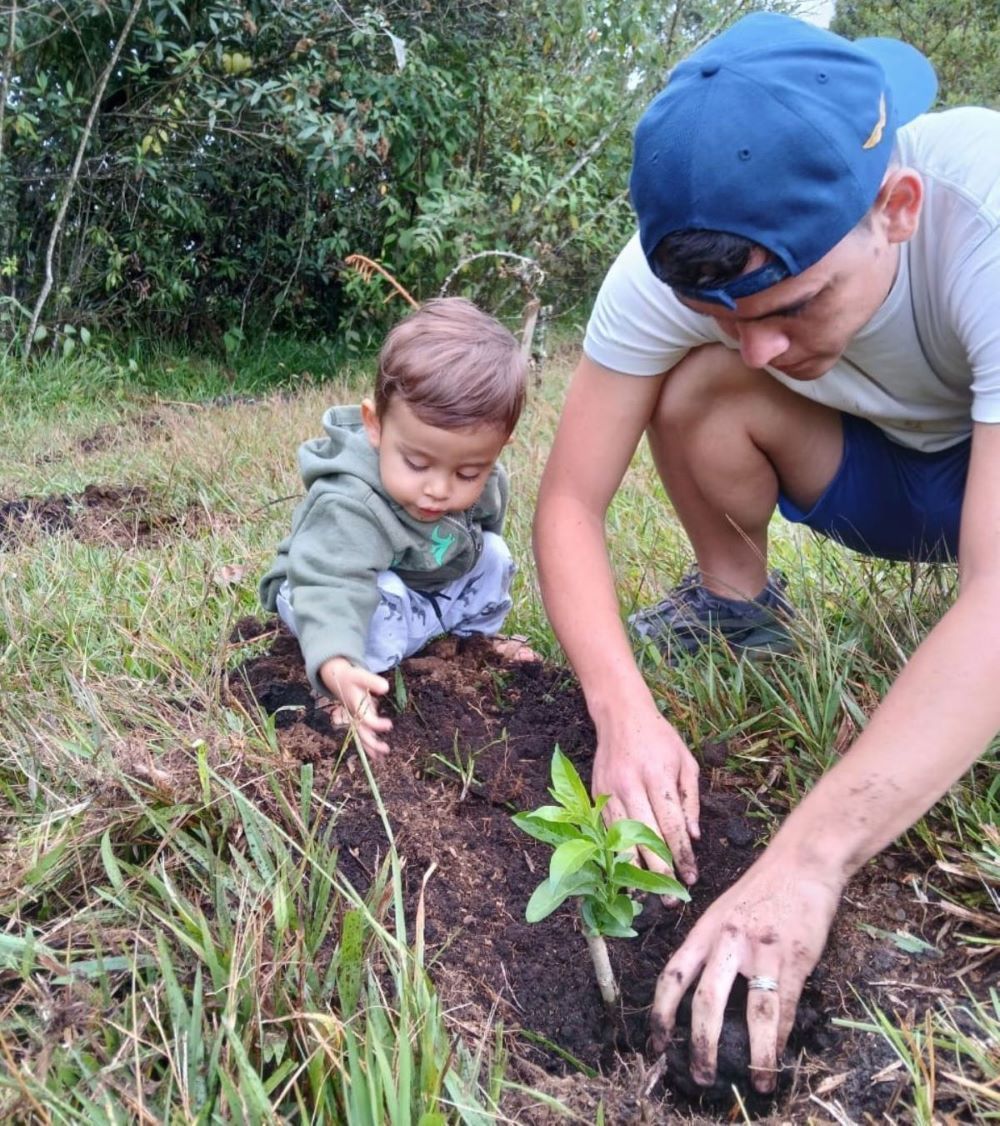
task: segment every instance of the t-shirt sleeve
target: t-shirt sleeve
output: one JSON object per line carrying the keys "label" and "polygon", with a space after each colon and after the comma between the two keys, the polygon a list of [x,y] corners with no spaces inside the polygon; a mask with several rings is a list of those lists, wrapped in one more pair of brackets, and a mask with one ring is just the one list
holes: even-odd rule
{"label": "t-shirt sleeve", "polygon": [[583,348],[589,358],[613,371],[640,376],[653,376],[670,369],[682,359],[691,348],[710,342],[725,342],[712,318],[692,312],[679,302],[668,287],[654,276],[643,254],[637,233],[625,246],[604,279],[588,323]]}
{"label": "t-shirt sleeve", "polygon": [[972,371],[972,417],[975,422],[1000,423],[1000,316],[996,296],[1000,291],[1000,228],[996,228],[987,238],[983,239],[961,265],[949,294],[958,334],[966,349]]}

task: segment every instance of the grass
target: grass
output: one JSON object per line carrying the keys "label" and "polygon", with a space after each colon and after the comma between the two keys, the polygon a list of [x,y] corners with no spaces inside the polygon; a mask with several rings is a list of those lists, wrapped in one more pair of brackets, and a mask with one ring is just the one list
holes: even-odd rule
{"label": "grass", "polygon": [[[505,1070],[506,1037],[496,1025],[471,1036],[439,1004],[424,961],[421,920],[403,917],[398,860],[387,835],[385,864],[364,900],[339,876],[333,833],[337,815],[307,767],[282,759],[271,720],[238,709],[220,693],[221,674],[253,650],[229,643],[235,621],[257,611],[255,584],[287,526],[300,487],[293,454],[330,402],[355,400],[368,385],[363,365],[327,381],[321,350],[276,343],[240,368],[136,347],[123,356],[90,351],[23,370],[9,359],[0,365],[0,503],[23,495],[78,494],[89,483],[146,487],[151,508],[165,514],[199,513],[195,532],[134,549],[37,532],[0,545],[0,678],[4,701],[0,759],[0,1120],[47,1122],[224,1122],[478,1123],[518,1121],[523,1097]],[[801,655],[757,667],[712,654],[696,665],[646,667],[651,688],[691,745],[724,737],[741,772],[769,783],[765,818],[794,803],[845,746],[953,592],[951,571],[868,562],[776,522],[773,549],[799,611]],[[954,1111],[980,1121],[1000,1117],[1000,1002],[959,992],[920,1015],[871,1011],[858,1021],[892,1047],[908,1080],[895,1114],[920,1122]],[[926,877],[916,893],[940,897],[972,966],[994,966],[1000,942],[1000,778],[995,753],[984,758],[904,839]],[[528,535],[535,494],[572,357],[565,351],[549,363],[507,458],[516,483],[507,535],[520,568],[510,626],[548,657],[559,657],[534,581]],[[683,537],[669,515],[647,454],[640,453],[608,516],[623,613],[678,579],[690,563]],[[455,761],[442,766],[471,779],[474,766],[456,745]]]}

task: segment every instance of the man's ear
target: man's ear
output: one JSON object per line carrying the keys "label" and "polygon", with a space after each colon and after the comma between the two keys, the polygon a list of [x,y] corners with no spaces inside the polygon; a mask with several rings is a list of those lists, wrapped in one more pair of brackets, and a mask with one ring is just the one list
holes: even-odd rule
{"label": "man's ear", "polygon": [[875,213],[882,221],[889,243],[900,243],[908,241],[917,232],[924,195],[923,183],[919,174],[913,169],[903,167],[894,169],[886,175],[875,203]]}
{"label": "man's ear", "polygon": [[381,424],[376,412],[375,405],[369,397],[361,402],[361,416],[363,425],[372,448],[376,450],[380,449],[381,435]]}

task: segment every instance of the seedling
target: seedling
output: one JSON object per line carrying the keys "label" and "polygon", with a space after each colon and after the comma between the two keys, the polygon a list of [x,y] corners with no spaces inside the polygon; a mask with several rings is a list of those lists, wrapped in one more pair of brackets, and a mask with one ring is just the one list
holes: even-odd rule
{"label": "seedling", "polygon": [[473,786],[478,784],[475,774],[477,752],[470,750],[463,750],[459,742],[459,734],[456,730],[454,735],[451,759],[439,754],[435,754],[431,757],[448,771],[456,775],[461,783],[461,790],[458,803],[464,802]]}
{"label": "seedling", "polygon": [[519,829],[554,847],[547,879],[535,889],[526,907],[527,922],[541,921],[570,897],[579,897],[580,914],[601,995],[609,1007],[618,1000],[618,992],[604,937],[634,937],[633,921],[643,907],[629,892],[650,892],[687,901],[690,895],[676,879],[638,867],[630,861],[637,847],[643,847],[669,864],[672,856],[662,838],[640,821],[623,819],[606,828],[601,814],[609,795],[591,799],[573,764],[556,746],[551,765],[552,786],[549,791],[556,803],[513,816]]}

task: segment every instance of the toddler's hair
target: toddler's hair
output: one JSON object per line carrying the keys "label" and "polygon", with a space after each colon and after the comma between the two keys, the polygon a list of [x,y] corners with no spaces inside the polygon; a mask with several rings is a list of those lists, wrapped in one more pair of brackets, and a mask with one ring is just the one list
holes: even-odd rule
{"label": "toddler's hair", "polygon": [[380,352],[375,391],[375,406],[378,417],[383,418],[391,400],[397,396],[426,424],[448,430],[494,424],[510,434],[516,425],[525,401],[527,364],[516,338],[503,325],[462,297],[431,299],[391,329]]}

